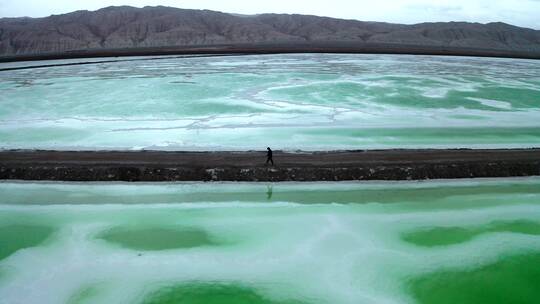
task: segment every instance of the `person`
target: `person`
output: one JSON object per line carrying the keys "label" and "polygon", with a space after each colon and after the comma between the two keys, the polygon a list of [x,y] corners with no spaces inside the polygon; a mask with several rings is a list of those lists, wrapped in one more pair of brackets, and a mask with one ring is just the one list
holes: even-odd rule
{"label": "person", "polygon": [[272,166],[274,165],[273,158],[273,154],[272,150],[268,147],[267,148],[267,159],[265,164],[268,164],[270,162]]}

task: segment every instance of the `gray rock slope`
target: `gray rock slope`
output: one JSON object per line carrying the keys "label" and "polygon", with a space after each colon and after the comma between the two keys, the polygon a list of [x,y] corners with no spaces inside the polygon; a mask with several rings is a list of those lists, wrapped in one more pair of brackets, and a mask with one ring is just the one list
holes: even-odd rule
{"label": "gray rock slope", "polygon": [[137,8],[126,6],[105,8],[95,11],[78,11],[61,15],[55,15],[43,18],[0,18],[0,55],[37,54],[47,52],[61,52],[75,50],[128,48],[252,43],[343,42],[356,42],[368,44],[386,43],[421,46],[463,47],[468,48],[534,52],[540,51],[540,31],[499,23],[484,24],[459,22],[441,23],[426,23],[411,25],[394,24],[378,22],[367,22],[303,15],[269,14],[244,16],[205,10],[191,10],[166,7],[151,7]]}

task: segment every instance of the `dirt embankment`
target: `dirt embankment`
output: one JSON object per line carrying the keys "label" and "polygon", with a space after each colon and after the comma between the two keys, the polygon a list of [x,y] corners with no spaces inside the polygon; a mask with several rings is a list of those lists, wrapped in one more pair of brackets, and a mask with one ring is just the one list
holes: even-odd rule
{"label": "dirt embankment", "polygon": [[352,180],[409,180],[484,177],[504,177],[540,175],[540,149],[467,150],[380,150],[288,153],[278,151],[274,153],[275,166],[265,166],[265,152],[169,152],[149,151],[131,152],[109,151],[6,151],[0,152],[0,179],[82,181],[329,181]]}

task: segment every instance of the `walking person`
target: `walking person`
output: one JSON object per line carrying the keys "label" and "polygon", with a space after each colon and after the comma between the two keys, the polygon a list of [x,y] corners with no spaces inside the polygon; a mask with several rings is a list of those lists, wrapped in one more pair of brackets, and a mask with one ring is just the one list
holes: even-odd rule
{"label": "walking person", "polygon": [[270,162],[273,167],[274,165],[273,158],[273,154],[272,150],[268,147],[267,148],[267,159],[265,164],[268,164]]}

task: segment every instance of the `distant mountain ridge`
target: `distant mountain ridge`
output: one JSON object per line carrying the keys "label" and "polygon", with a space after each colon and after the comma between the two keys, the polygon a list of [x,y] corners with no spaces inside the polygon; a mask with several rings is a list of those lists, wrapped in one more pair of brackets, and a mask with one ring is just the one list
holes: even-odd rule
{"label": "distant mountain ridge", "polygon": [[0,56],[34,54],[77,50],[184,46],[205,45],[267,43],[310,43],[340,41],[345,42],[358,42],[366,45],[377,44],[387,44],[432,47],[453,47],[500,50],[505,51],[540,52],[540,31],[501,23],[490,23],[486,24],[459,22],[424,23],[412,25],[357,21],[307,15],[265,14],[246,16],[206,10],[193,10],[159,6],[139,8],[125,6],[104,8],[96,11],[76,11],[71,13],[40,18],[0,18]]}

